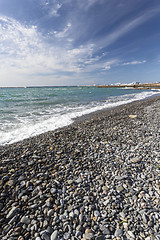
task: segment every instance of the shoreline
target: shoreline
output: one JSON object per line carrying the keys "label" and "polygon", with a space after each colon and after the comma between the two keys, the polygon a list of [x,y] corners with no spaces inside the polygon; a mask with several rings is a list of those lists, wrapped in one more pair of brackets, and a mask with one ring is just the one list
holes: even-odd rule
{"label": "shoreline", "polygon": [[77,123],[75,122],[80,122],[91,119],[93,117],[98,117],[98,115],[102,113],[103,114],[104,112],[104,114],[111,111],[115,109],[115,111],[122,108],[127,106],[130,105],[132,106],[132,103],[134,106],[134,103],[142,103],[142,104],[146,102],[147,105],[147,102],[146,101],[151,100],[155,101],[156,99],[160,98],[160,92],[159,94],[145,98],[146,99],[134,100],[133,102],[127,103],[122,104],[118,106],[107,108],[101,110],[95,111],[97,112],[92,112],[88,114],[86,114],[80,117],[77,117],[73,119],[75,121],[71,124]]}
{"label": "shoreline", "polygon": [[83,116],[72,118],[73,122],[68,125],[58,128],[54,130],[52,130],[39,134],[36,135],[28,138],[23,139],[19,141],[9,144],[0,145],[0,150],[3,147],[5,147],[23,142],[24,141],[28,141],[29,139],[36,138],[39,136],[44,135],[51,132],[63,131],[63,129],[67,128],[72,125],[76,124],[76,123],[85,121],[86,120],[92,119],[92,117],[98,117],[99,114],[104,113],[104,114],[113,110],[113,109],[117,110],[123,108],[123,106],[131,105],[137,102],[146,102],[146,100],[151,99],[155,99],[160,98],[160,93],[146,98],[145,99],[135,100],[133,102],[127,103],[122,104],[118,106],[107,108],[106,108],[92,112],[88,114],[82,115]]}
{"label": "shoreline", "polygon": [[152,240],[160,236],[160,153],[160,131],[159,127],[160,113],[160,96],[133,102],[110,109],[99,111],[78,119],[71,125],[5,146],[0,146],[0,189],[1,193],[0,200],[0,236],[1,240],[10,239],[27,240],[54,239],[94,239],[98,240],[109,239],[143,239]]}

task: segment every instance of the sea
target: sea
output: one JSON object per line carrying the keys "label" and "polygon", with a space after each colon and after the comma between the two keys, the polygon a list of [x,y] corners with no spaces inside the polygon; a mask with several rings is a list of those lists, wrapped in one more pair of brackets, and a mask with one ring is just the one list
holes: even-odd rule
{"label": "sea", "polygon": [[8,88],[0,88],[0,145],[11,144],[30,137],[66,126],[72,123],[78,117],[104,109],[115,107],[120,105],[147,98],[155,95],[160,94],[159,90],[143,90],[116,88],[107,88],[89,87],[85,86],[83,87],[42,87]]}

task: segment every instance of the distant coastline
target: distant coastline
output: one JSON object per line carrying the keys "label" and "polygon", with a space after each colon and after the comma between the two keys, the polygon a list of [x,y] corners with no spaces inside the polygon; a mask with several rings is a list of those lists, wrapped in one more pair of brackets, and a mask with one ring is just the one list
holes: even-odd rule
{"label": "distant coastline", "polygon": [[69,87],[90,87],[107,88],[126,88],[143,89],[160,89],[160,82],[156,83],[137,83],[123,84],[119,83],[119,84],[101,85],[96,84],[90,85],[79,85],[63,86],[16,86],[18,87],[14,86],[0,86],[0,89],[5,88],[52,88]]}
{"label": "distant coastline", "polygon": [[137,83],[133,83],[131,84],[126,84],[110,85],[100,85],[96,87],[101,88],[127,88],[142,89],[160,89],[160,83],[143,83],[145,84]]}
{"label": "distant coastline", "polygon": [[79,87],[75,85],[76,86],[72,85],[74,86],[16,86],[18,87],[14,86],[1,86],[0,89],[5,88],[53,88],[66,87]]}

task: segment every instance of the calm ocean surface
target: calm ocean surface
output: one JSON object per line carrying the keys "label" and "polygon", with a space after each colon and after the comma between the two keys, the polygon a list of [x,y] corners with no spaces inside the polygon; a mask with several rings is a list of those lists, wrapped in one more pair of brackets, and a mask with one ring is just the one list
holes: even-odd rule
{"label": "calm ocean surface", "polygon": [[149,97],[160,93],[158,90],[138,90],[130,89],[108,88],[86,87],[46,87],[42,88],[0,88],[0,145],[8,144],[52,130],[71,124],[74,118],[99,110],[116,106]]}

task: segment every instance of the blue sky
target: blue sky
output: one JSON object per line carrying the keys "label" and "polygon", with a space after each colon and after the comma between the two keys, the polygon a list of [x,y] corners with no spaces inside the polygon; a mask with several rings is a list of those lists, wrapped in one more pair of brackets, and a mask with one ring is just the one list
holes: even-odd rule
{"label": "blue sky", "polygon": [[101,84],[128,83],[137,81],[142,82],[153,82],[160,81],[160,0],[0,0],[0,86],[56,85],[72,85]]}

